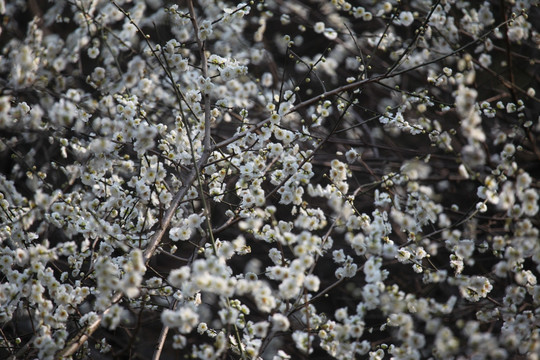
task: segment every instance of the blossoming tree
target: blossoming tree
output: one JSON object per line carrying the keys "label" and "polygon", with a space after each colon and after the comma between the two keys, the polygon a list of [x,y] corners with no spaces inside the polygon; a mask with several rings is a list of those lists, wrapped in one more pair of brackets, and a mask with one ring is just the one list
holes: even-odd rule
{"label": "blossoming tree", "polygon": [[117,358],[276,359],[302,358],[369,359],[540,359],[540,243],[539,239],[540,129],[538,86],[538,1],[413,0],[409,1],[265,0],[242,3],[218,0],[117,0],[1,1],[0,47],[0,357],[12,359],[110,359]]}

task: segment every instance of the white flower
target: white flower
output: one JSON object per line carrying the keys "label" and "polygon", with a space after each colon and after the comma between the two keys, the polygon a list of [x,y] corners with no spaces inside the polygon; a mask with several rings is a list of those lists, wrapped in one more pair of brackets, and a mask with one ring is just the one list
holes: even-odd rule
{"label": "white flower", "polygon": [[478,60],[481,65],[485,67],[489,67],[491,65],[492,61],[491,56],[488,54],[482,53],[484,54],[481,54]]}
{"label": "white flower", "polygon": [[272,86],[273,82],[273,77],[271,73],[267,72],[264,72],[261,78],[261,85],[265,87],[269,87]]}
{"label": "white flower", "polygon": [[332,40],[336,39],[338,35],[337,31],[332,28],[326,28],[324,31],[324,36],[330,40]]}
{"label": "white flower", "polygon": [[203,20],[200,24],[198,32],[198,34],[201,40],[205,40],[210,36],[212,35],[213,31],[213,29],[212,22],[208,20]]}
{"label": "white flower", "polygon": [[334,250],[333,253],[332,252],[334,262],[338,263],[342,263],[345,262],[346,258],[345,254],[342,248],[338,250]]}
{"label": "white flower", "polygon": [[266,312],[266,313],[270,312],[276,307],[277,303],[277,301],[275,297],[271,295],[271,291],[269,288],[265,287],[256,292],[255,301],[258,309],[262,312]]}
{"label": "white flower", "polygon": [[358,7],[354,7],[353,10],[353,15],[356,19],[357,18],[363,17],[363,16],[365,13],[365,8],[360,6]]}
{"label": "white flower", "polygon": [[223,324],[234,324],[238,318],[239,314],[240,313],[238,309],[230,307],[226,308],[222,308],[218,313],[219,316],[222,323]]}
{"label": "white flower", "polygon": [[165,190],[163,190],[159,195],[159,199],[161,203],[165,206],[169,205],[172,200],[172,196],[171,193]]}
{"label": "white flower", "polygon": [[539,198],[538,193],[535,189],[530,188],[524,191],[522,196],[521,196],[523,203],[523,213],[529,216],[533,216],[536,215],[539,210],[538,199]]}
{"label": "white flower", "polygon": [[291,299],[298,295],[300,293],[301,287],[298,283],[296,278],[291,277],[283,280],[282,282],[279,286],[279,290],[280,296],[284,299]]}
{"label": "white flower", "polygon": [[102,325],[106,327],[110,330],[114,330],[120,323],[123,318],[126,314],[126,310],[124,310],[119,304],[114,304],[104,313],[103,318]]}
{"label": "white flower", "polygon": [[294,195],[293,194],[290,190],[284,190],[281,194],[281,198],[279,202],[280,204],[284,204],[285,205],[290,204],[293,200]]}
{"label": "white flower", "polygon": [[162,322],[165,326],[177,328],[182,334],[186,334],[190,332],[194,328],[197,326],[199,318],[198,314],[189,306],[184,306],[176,310],[167,309],[162,312],[161,317]]}
{"label": "white flower", "polygon": [[312,274],[307,276],[306,276],[304,280],[304,285],[308,291],[318,291],[320,284],[320,279],[316,276]]}
{"label": "white flower", "polygon": [[192,229],[188,226],[184,226],[180,227],[174,227],[169,230],[169,237],[174,241],[183,240],[183,241],[191,239],[190,238],[192,233]]}
{"label": "white flower", "polygon": [[177,334],[173,336],[173,343],[172,345],[173,349],[182,349],[186,347],[187,341],[186,337],[180,334]]}
{"label": "white flower", "polygon": [[414,21],[414,17],[412,13],[408,11],[402,11],[399,16],[399,18],[400,24],[407,27],[411,25]]}
{"label": "white flower", "polygon": [[180,267],[182,268],[172,270],[169,274],[168,278],[167,279],[169,283],[173,286],[177,288],[181,288],[182,285],[189,280],[191,272],[189,267],[187,266]]}
{"label": "white flower", "polygon": [[100,52],[98,48],[96,47],[90,47],[87,52],[89,57],[92,59],[96,59],[99,55]]}
{"label": "white flower", "polygon": [[482,24],[486,25],[490,25],[494,23],[495,20],[491,11],[489,7],[489,4],[486,0],[483,5],[479,8],[478,13],[478,17]]}
{"label": "white flower", "polygon": [[316,22],[314,26],[314,31],[317,33],[322,33],[325,29],[325,24],[322,22]]}
{"label": "white flower", "polygon": [[334,315],[337,321],[345,321],[348,316],[347,309],[345,306],[344,308],[340,308],[335,311]]}
{"label": "white flower", "polygon": [[260,338],[264,338],[267,334],[270,323],[266,321],[261,321],[252,325],[252,328],[255,336]]}
{"label": "white flower", "polygon": [[295,343],[296,347],[300,350],[305,353],[312,353],[313,351],[313,347],[309,345],[312,343],[309,341],[311,336],[306,332],[300,331],[298,330],[293,332],[292,337]]}
{"label": "white flower", "polygon": [[200,227],[205,218],[206,217],[201,217],[201,216],[195,213],[193,214],[192,214],[188,217],[187,222],[188,226],[192,229],[196,229]]}
{"label": "white flower", "polygon": [[373,17],[373,14],[370,12],[367,11],[363,13],[362,18],[363,20],[367,22],[367,21],[371,21]]}
{"label": "white flower", "polygon": [[284,315],[280,313],[276,313],[271,316],[270,320],[272,324],[272,329],[275,331],[286,331],[289,329],[290,323],[288,318]]}
{"label": "white flower", "polygon": [[380,281],[382,276],[380,269],[380,268],[382,261],[380,258],[376,257],[370,257],[366,262],[363,267],[363,269],[365,276],[366,280],[368,283],[372,283]]}
{"label": "white flower", "polygon": [[359,155],[357,151],[354,149],[352,148],[346,152],[345,156],[348,163],[350,164],[354,163],[357,159]]}

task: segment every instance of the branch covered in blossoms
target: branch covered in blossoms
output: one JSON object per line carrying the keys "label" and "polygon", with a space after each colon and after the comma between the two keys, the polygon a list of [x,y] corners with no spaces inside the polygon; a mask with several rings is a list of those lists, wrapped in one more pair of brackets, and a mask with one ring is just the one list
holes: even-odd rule
{"label": "branch covered in blossoms", "polygon": [[537,359],[540,352],[540,249],[539,236],[540,102],[538,95],[538,4],[534,1],[287,1],[269,0],[240,3],[210,0],[71,0],[51,2],[0,1],[0,321],[0,358],[16,359],[159,358],[252,359],[330,358],[335,359]]}

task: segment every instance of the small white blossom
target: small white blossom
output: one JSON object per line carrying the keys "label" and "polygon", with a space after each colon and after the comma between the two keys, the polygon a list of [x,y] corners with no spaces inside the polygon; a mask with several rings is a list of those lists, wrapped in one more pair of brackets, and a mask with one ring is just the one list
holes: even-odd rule
{"label": "small white blossom", "polygon": [[399,20],[400,24],[407,27],[411,25],[414,21],[414,17],[412,13],[408,11],[402,11],[399,16]]}

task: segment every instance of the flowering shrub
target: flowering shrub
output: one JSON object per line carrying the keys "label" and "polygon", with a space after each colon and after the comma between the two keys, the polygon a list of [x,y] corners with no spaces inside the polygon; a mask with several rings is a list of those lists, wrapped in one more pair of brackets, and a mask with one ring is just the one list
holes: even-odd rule
{"label": "flowering shrub", "polygon": [[235,3],[231,1],[86,0],[48,1],[0,1],[1,26],[0,91],[0,355],[9,359],[162,358],[232,359],[351,358],[382,359],[540,359],[540,244],[539,239],[540,131],[537,48],[540,36],[532,24],[539,19],[537,1],[324,1],[270,0]]}

